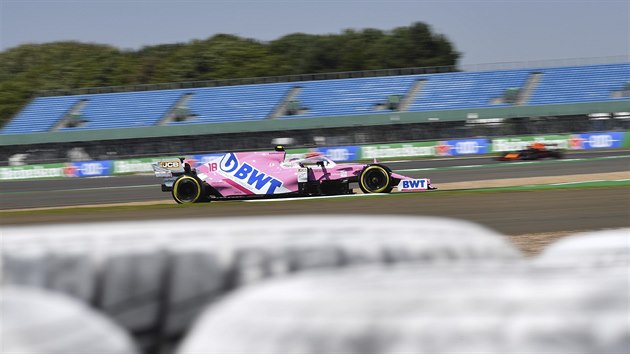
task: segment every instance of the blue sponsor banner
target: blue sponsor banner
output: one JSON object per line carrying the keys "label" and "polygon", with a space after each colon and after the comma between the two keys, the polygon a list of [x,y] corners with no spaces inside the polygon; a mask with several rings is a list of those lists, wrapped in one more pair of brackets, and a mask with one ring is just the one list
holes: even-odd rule
{"label": "blue sponsor banner", "polygon": [[360,148],[357,146],[338,146],[334,147],[327,147],[314,149],[318,152],[321,153],[329,158],[334,161],[339,162],[354,161],[359,158],[359,154]]}
{"label": "blue sponsor banner", "polygon": [[460,139],[456,140],[440,141],[436,146],[436,155],[441,156],[449,156],[468,155],[485,154],[489,152],[490,143],[488,139]]}
{"label": "blue sponsor banner", "polygon": [[623,146],[625,136],[626,132],[600,132],[596,133],[572,134],[569,140],[569,147],[574,150],[589,149],[619,148]]}
{"label": "blue sponsor banner", "polygon": [[77,162],[71,163],[66,166],[66,175],[76,177],[86,177],[107,176],[111,174],[113,162],[108,160],[106,161],[95,161]]}

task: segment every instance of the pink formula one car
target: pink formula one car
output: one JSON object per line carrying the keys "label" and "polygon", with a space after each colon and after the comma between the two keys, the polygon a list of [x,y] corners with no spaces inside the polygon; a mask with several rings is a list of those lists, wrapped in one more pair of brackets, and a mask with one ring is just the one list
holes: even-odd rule
{"label": "pink formula one car", "polygon": [[285,160],[285,150],[281,147],[276,147],[275,151],[265,152],[251,152],[229,153],[219,156],[194,169],[183,159],[176,160],[165,160],[153,165],[155,176],[162,178],[162,191],[170,192],[177,203],[207,202],[214,200],[241,198],[268,198],[282,196],[307,196],[353,194],[350,183],[357,183],[364,193],[390,193],[395,186],[400,191],[410,191],[433,190],[429,179],[414,179],[394,173],[387,167],[379,164],[337,164],[321,154],[311,154],[301,159]]}

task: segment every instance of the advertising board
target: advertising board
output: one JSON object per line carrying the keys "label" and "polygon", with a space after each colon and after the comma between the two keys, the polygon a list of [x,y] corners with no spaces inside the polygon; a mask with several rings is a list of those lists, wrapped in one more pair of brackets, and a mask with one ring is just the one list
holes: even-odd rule
{"label": "advertising board", "polygon": [[141,173],[146,173],[153,172],[152,165],[153,163],[157,163],[161,160],[170,160],[178,158],[174,157],[163,157],[141,158],[121,160],[117,160],[113,161],[113,167],[112,174],[118,174]]}
{"label": "advertising board", "polygon": [[368,145],[360,147],[360,153],[361,159],[373,159],[396,158],[419,157],[428,157],[436,155],[436,142],[414,142],[412,143],[400,143],[388,144]]}
{"label": "advertising board", "polygon": [[484,154],[488,153],[489,147],[489,139],[459,139],[455,140],[439,141],[436,144],[436,156],[452,156],[469,155]]}
{"label": "advertising board", "polygon": [[1,167],[0,170],[0,180],[9,180],[32,179],[57,178],[66,177],[66,171],[68,171],[67,165],[64,163],[57,163],[53,164],[43,164],[19,166]]}
{"label": "advertising board", "polygon": [[66,170],[66,175],[72,177],[86,177],[107,176],[111,174],[113,162],[108,160],[109,161],[95,161],[79,162],[69,163]]}
{"label": "advertising board", "polygon": [[317,148],[314,150],[320,153],[337,162],[345,162],[359,160],[360,150],[358,146],[337,146],[335,147],[329,147]]}
{"label": "advertising board", "polygon": [[626,132],[599,132],[597,133],[572,134],[570,139],[571,143],[569,148],[573,150],[577,150],[586,149],[584,150],[595,149],[619,148],[624,146]]}

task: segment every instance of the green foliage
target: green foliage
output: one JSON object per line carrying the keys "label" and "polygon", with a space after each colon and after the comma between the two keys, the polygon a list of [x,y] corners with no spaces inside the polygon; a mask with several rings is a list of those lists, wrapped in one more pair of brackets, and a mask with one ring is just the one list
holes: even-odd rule
{"label": "green foliage", "polygon": [[25,44],[0,53],[0,124],[6,122],[39,91],[50,90],[208,80],[379,69],[450,65],[455,65],[459,56],[449,41],[442,35],[433,33],[427,24],[417,22],[408,27],[400,27],[388,32],[376,29],[346,30],[339,34],[315,35],[300,33],[293,33],[267,43],[233,35],[219,34],[204,40],[195,40],[185,43],[148,46],[135,51],[122,51],[111,46],[76,42],[58,42],[42,44]]}

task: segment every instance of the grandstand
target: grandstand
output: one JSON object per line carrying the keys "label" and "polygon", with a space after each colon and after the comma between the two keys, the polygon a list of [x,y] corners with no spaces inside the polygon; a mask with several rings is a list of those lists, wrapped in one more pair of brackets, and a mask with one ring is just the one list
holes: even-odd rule
{"label": "grandstand", "polygon": [[[630,61],[610,64],[557,66],[457,72],[449,68],[414,68],[372,72],[354,72],[290,77],[268,78],[152,86],[91,89],[75,94],[41,96],[34,99],[0,130],[0,164],[6,164],[13,154],[27,154],[29,163],[69,161],[69,150],[81,149],[92,159],[105,159],[162,154],[194,153],[268,148],[276,137],[291,137],[294,147],[310,147],[318,144],[343,145],[474,137],[623,129],[630,129],[630,120],[626,112],[630,112]],[[588,114],[603,114],[615,119],[592,120]]]}
{"label": "grandstand", "polygon": [[24,134],[61,131],[73,131],[233,122],[247,122],[279,119],[283,120],[306,118],[382,114],[397,112],[419,112],[521,106],[530,106],[630,100],[626,86],[630,81],[630,63],[473,72],[461,72],[277,83],[136,92],[124,92],[35,98],[1,130],[0,134]]}

